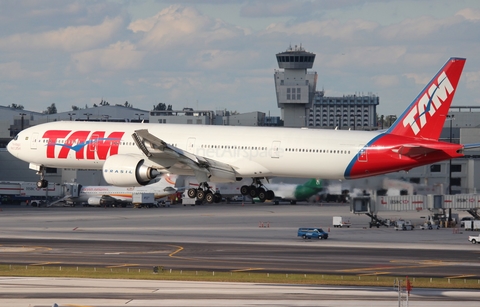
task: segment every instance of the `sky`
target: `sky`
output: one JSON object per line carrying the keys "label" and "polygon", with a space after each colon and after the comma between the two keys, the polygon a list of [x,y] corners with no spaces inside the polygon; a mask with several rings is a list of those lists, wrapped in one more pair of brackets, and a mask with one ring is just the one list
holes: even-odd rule
{"label": "sky", "polygon": [[276,100],[273,75],[278,66],[274,55],[297,45],[317,55],[312,71],[318,72],[317,90],[324,89],[327,96],[360,95],[374,94],[380,97],[379,114],[399,115],[450,57],[468,58],[452,105],[480,106],[480,1],[476,0],[380,0],[228,0],[162,0],[138,1],[104,0],[92,1],[36,0],[21,1],[0,1],[0,105],[21,104],[26,110],[42,112],[54,102],[59,113],[71,111],[73,106],[81,108],[90,107],[104,100],[113,105],[127,102],[136,108],[150,110],[159,103],[170,105],[177,110],[186,107],[205,110],[225,110],[242,112],[261,111],[276,117],[280,115]]}

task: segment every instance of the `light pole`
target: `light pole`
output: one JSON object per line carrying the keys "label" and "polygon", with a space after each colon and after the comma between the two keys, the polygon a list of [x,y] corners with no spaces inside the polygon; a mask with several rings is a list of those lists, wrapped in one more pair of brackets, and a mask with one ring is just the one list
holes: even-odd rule
{"label": "light pole", "polygon": [[70,117],[70,121],[72,121],[72,115],[75,115],[77,113],[73,113],[69,112],[68,114]]}
{"label": "light pole", "polygon": [[25,129],[24,128],[24,116],[28,115],[25,113],[19,113],[21,117],[21,130]]}
{"label": "light pole", "polygon": [[[452,159],[450,159],[449,162],[449,195],[453,194],[452,193]],[[450,143],[452,143],[452,122],[454,119],[454,115],[448,115],[447,113],[447,118],[451,119],[450,120],[450,124],[449,126],[450,132],[449,130],[450,137],[449,135]]]}

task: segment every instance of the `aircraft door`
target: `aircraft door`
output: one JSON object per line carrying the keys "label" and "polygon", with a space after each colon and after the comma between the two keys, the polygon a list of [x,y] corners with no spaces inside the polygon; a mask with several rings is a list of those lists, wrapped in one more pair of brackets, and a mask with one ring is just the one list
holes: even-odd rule
{"label": "aircraft door", "polygon": [[187,145],[186,150],[191,153],[194,153],[195,147],[196,138],[190,137],[187,141]]}
{"label": "aircraft door", "polygon": [[99,135],[97,134],[92,134],[92,136],[90,138],[91,142],[88,144],[87,149],[88,151],[96,153],[95,152],[97,151]]}
{"label": "aircraft door", "polygon": [[30,148],[33,149],[37,149],[37,143],[39,139],[39,133],[36,133],[36,132],[32,134],[30,142]]}
{"label": "aircraft door", "polygon": [[280,156],[281,146],[281,142],[279,141],[273,141],[272,144],[272,146],[270,150],[271,156],[273,158],[279,158]]}
{"label": "aircraft door", "polygon": [[363,147],[362,148],[358,153],[357,156],[358,154],[358,161],[361,162],[368,162],[367,149],[367,148],[363,146],[365,145],[359,145]]}

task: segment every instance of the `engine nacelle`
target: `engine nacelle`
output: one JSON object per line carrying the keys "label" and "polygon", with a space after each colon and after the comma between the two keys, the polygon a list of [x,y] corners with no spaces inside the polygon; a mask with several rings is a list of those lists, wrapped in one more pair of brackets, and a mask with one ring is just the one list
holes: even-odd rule
{"label": "engine nacelle", "polygon": [[145,159],[139,155],[119,155],[110,156],[105,162],[103,166],[103,176],[107,183],[117,186],[131,187],[132,186],[142,186],[147,184],[160,173],[154,168],[145,164]]}
{"label": "engine nacelle", "polygon": [[103,198],[99,197],[89,197],[87,201],[88,205],[93,206],[100,206],[101,204],[101,199]]}

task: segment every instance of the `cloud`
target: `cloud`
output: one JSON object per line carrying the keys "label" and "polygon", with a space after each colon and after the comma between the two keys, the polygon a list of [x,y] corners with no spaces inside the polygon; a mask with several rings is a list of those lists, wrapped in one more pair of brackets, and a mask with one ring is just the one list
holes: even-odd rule
{"label": "cloud", "polygon": [[134,33],[143,37],[139,41],[139,46],[147,50],[153,51],[164,50],[166,49],[171,50],[178,48],[191,48],[192,51],[200,50],[217,42],[221,42],[231,40],[244,34],[243,30],[237,27],[231,26],[220,20],[203,15],[196,9],[192,7],[186,7],[175,5],[164,9],[154,16],[149,18],[136,20],[129,25],[128,29]]}
{"label": "cloud", "polygon": [[[2,89],[15,85],[16,89],[2,92],[6,103],[21,103],[27,107],[29,101],[50,105],[57,98],[59,111],[74,105],[84,106],[86,100],[98,102],[102,96],[112,103],[124,103],[126,99],[135,106],[149,108],[160,101],[181,108],[185,103],[195,107],[197,99],[201,108],[213,107],[234,108],[241,112],[270,110],[280,113],[276,105],[273,73],[277,66],[274,55],[285,50],[291,45],[300,45],[317,55],[313,70],[318,72],[318,88],[324,87],[329,95],[352,94],[357,91],[378,93],[382,101],[378,109],[387,108],[389,113],[401,112],[402,104],[416,95],[450,56],[468,57],[463,79],[469,91],[464,95],[470,102],[479,83],[480,59],[477,55],[480,34],[478,5],[464,5],[443,1],[428,11],[429,16],[421,16],[412,1],[341,0],[337,1],[323,0],[268,0],[260,1],[238,0],[164,0],[145,3],[126,1],[45,0],[40,2],[32,1],[0,1],[0,77]],[[425,8],[430,4],[422,0],[419,6]],[[393,20],[384,21],[391,16]]]}
{"label": "cloud", "polygon": [[308,37],[317,39],[328,38],[334,41],[350,41],[352,40],[357,41],[359,38],[358,34],[372,32],[379,26],[374,22],[358,19],[346,22],[342,22],[333,18],[332,20],[313,20],[301,22],[295,24],[281,23],[272,24],[267,28],[265,32],[268,33],[280,32],[289,36],[295,36],[300,35],[306,38]]}
{"label": "cloud", "polygon": [[116,17],[112,19],[107,17],[101,24],[94,26],[87,25],[81,26],[71,26],[55,30],[38,33],[20,33],[11,35],[4,38],[0,38],[0,49],[16,52],[30,50],[58,50],[66,52],[76,52],[96,47],[103,44],[108,41],[121,29],[123,22],[122,17]]}
{"label": "cloud", "polygon": [[[480,87],[480,71],[476,71],[474,72],[467,72],[463,75],[465,75],[465,80],[466,86],[469,90],[470,89],[477,91]],[[477,98],[477,101],[480,101],[480,98]]]}
{"label": "cloud", "polygon": [[95,49],[73,54],[72,59],[77,70],[81,73],[90,73],[96,70],[103,70],[112,71],[127,70],[139,68],[145,53],[137,50],[135,46],[129,42],[117,42],[103,49]]}
{"label": "cloud", "polygon": [[303,15],[307,13],[311,13],[315,5],[310,1],[256,1],[252,2],[249,2],[241,8],[240,13],[243,16],[253,18],[269,17],[288,16],[292,16]]}
{"label": "cloud", "polygon": [[476,22],[480,21],[480,10],[476,9],[468,8],[458,11],[455,15],[457,16],[461,16],[467,20]]}
{"label": "cloud", "polygon": [[377,87],[391,87],[399,85],[400,81],[399,82],[399,77],[396,75],[377,75],[372,78],[374,83],[376,86]]}
{"label": "cloud", "polygon": [[0,79],[19,80],[24,79],[41,78],[46,76],[45,72],[30,71],[22,67],[22,63],[17,61],[6,63],[0,63]]}

